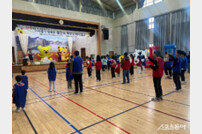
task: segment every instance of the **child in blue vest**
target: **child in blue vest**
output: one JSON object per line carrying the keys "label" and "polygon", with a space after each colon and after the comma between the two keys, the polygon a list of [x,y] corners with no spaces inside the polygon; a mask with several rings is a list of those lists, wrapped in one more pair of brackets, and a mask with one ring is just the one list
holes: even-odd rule
{"label": "child in blue vest", "polygon": [[181,67],[181,83],[184,84],[185,82],[185,74],[187,67],[188,61],[186,55],[186,53],[184,52],[182,52],[181,55],[182,62]]}
{"label": "child in blue vest", "polygon": [[176,57],[175,57],[171,55],[169,56],[172,58],[173,62],[172,69],[173,67],[173,80],[176,86],[176,90],[175,88],[176,91],[181,91],[181,83],[180,79],[181,69],[181,57],[180,56],[181,52],[179,49],[176,54]]}
{"label": "child in blue vest", "polygon": [[17,83],[15,85],[14,83],[13,90],[13,96],[12,94],[13,98],[13,102],[16,106],[17,108],[17,112],[20,112],[20,107],[24,109],[22,110],[25,110],[26,98],[27,90],[25,84],[21,82],[22,80],[22,76],[18,75],[17,75],[15,79],[16,79]]}
{"label": "child in blue vest", "polygon": [[71,60],[68,60],[66,68],[66,79],[68,82],[68,89],[72,89],[72,85],[73,75],[71,73],[71,68],[70,70],[71,65],[69,64],[71,64]]}
{"label": "child in blue vest", "polygon": [[27,90],[28,88],[28,76],[24,74],[27,72],[24,70],[21,71],[22,77],[22,83],[24,83],[26,87]]}
{"label": "child in blue vest", "polygon": [[53,61],[52,63],[51,61],[50,66],[47,71],[48,75],[49,83],[49,92],[52,92],[51,88],[52,90],[52,84],[53,86],[53,91],[55,92],[56,91],[55,88],[55,83],[57,71],[55,67]]}

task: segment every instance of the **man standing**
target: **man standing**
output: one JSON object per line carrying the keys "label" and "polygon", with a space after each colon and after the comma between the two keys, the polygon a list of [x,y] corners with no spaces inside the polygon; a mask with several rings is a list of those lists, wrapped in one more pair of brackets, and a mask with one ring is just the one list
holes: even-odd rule
{"label": "man standing", "polygon": [[73,75],[75,83],[75,94],[78,94],[78,84],[80,88],[80,93],[84,92],[83,91],[82,75],[83,71],[82,67],[83,63],[83,59],[79,56],[79,51],[76,51],[74,52],[75,56],[72,60],[71,64],[72,68],[71,66],[71,72]]}

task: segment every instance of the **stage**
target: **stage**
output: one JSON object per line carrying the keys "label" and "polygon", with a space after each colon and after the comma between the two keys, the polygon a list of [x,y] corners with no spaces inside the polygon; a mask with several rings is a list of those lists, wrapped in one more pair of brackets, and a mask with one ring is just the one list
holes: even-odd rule
{"label": "stage", "polygon": [[[48,70],[49,66],[49,64],[32,65],[23,66],[23,64],[18,64],[20,65],[12,65],[12,73],[20,73],[21,71],[22,70],[26,70],[24,71],[28,72],[43,71]],[[55,63],[55,66],[57,70],[61,69],[65,69],[66,67],[66,62],[59,62]]]}

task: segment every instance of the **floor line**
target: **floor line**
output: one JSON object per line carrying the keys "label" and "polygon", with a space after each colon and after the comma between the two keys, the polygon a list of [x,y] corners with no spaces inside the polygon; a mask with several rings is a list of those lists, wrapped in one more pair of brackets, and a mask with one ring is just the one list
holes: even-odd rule
{"label": "floor line", "polygon": [[[139,105],[141,105],[137,103],[129,100],[118,97],[105,92],[97,90],[98,89],[92,89],[94,88],[85,87],[88,88],[97,92],[99,92],[112,97],[125,101],[133,104]],[[153,110],[160,113],[170,116],[175,118],[189,122],[189,120],[176,116],[168,113],[166,113],[156,109],[148,107],[149,106],[142,106],[142,107]],[[175,92],[174,90],[173,92]]]}
{"label": "floor line", "polygon": [[[58,94],[61,96],[75,104],[84,109],[98,117],[102,119],[106,119],[105,118],[97,114],[83,106],[76,102],[72,100],[61,94]],[[107,121],[108,123],[118,128],[124,132],[128,134],[131,134],[129,132],[122,128],[121,128],[113,123],[109,121]],[[48,88],[49,87],[40,82],[32,78],[34,80],[40,84],[43,85]],[[76,132],[79,132],[77,129]],[[44,99],[43,101],[45,102]],[[56,92],[57,94],[57,91]]]}
{"label": "floor line", "polygon": [[[119,89],[130,92],[144,95],[150,97],[154,97],[154,96],[143,93],[135,91],[130,90],[123,88],[117,87],[113,85],[112,86],[114,87],[118,89]],[[179,104],[187,106],[191,106],[190,105],[179,102],[167,99],[163,99],[163,100],[168,101]]]}
{"label": "floor line", "polygon": [[30,119],[25,110],[23,110],[24,113],[30,124],[35,134],[38,134]]}
{"label": "floor line", "polygon": [[[82,131],[86,129],[101,123],[105,121],[113,118],[120,115],[135,109],[149,103],[153,101],[150,101],[152,100],[148,101],[139,105],[136,106],[124,111],[109,117],[104,120],[102,120],[100,121],[85,127],[81,129],[78,130],[81,131]],[[175,92],[172,91],[167,94],[165,96],[169,95]],[[72,133],[71,134],[77,133],[76,132],[76,131]]]}
{"label": "floor line", "polygon": [[60,117],[69,125],[76,131],[80,134],[83,134],[79,131],[77,131],[79,130],[75,127],[67,120],[58,112],[50,105],[42,98],[33,90],[29,87],[30,90],[37,96],[50,108]]}

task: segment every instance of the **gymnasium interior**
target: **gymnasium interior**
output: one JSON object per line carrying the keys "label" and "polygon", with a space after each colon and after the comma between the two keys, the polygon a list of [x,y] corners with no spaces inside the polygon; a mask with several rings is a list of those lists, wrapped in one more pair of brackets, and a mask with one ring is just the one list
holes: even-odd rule
{"label": "gymnasium interior", "polygon": [[[25,107],[18,109],[12,99],[12,133],[17,134],[126,134],[190,134],[190,0],[12,0],[12,85],[16,85],[16,77],[21,75],[23,70],[28,79],[28,86],[26,92],[26,102]],[[83,92],[75,93],[75,81],[72,79],[72,88],[69,88],[67,77],[67,69],[74,61],[71,57],[76,57],[75,52],[79,52],[79,57],[83,60],[82,69],[82,76]],[[161,82],[162,92],[161,99],[156,98],[154,74],[158,69],[152,69],[151,57],[152,59],[156,53],[163,65],[157,64],[162,70]],[[183,70],[183,76],[178,73],[178,78],[181,83],[181,90],[176,90],[176,78],[174,72],[175,60],[178,54],[186,58],[187,61],[185,70]],[[134,63],[132,70],[130,69],[129,79],[128,83],[123,82],[124,69],[122,65],[126,56],[132,55],[132,60],[130,57],[130,63]],[[50,84],[48,70],[52,62],[57,71],[54,90],[50,92]],[[97,79],[97,58],[98,54],[101,58],[101,70],[99,71],[101,80]],[[115,62],[116,69],[120,65],[119,73],[115,73],[116,77],[113,77],[112,62]],[[166,62],[170,63],[170,72],[166,70]],[[172,60],[167,61],[165,54],[168,53]],[[91,76],[89,76],[89,62],[92,66],[91,70]],[[138,55],[144,55],[145,60],[142,60]],[[12,87],[13,94],[15,94],[14,90],[15,86]],[[105,67],[104,60],[108,61]],[[141,67],[137,64],[141,62]]]}

